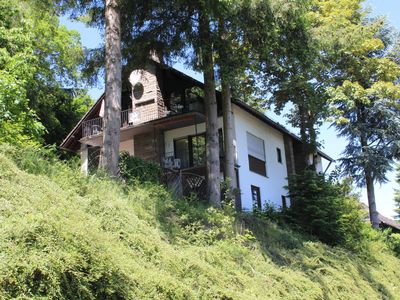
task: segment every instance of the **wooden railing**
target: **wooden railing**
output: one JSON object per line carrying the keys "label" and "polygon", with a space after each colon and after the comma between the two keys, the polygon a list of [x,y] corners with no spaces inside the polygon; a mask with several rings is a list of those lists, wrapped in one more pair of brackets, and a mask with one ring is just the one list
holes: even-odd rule
{"label": "wooden railing", "polygon": [[165,170],[163,177],[163,182],[167,187],[174,195],[175,197],[180,198],[183,196],[187,196],[193,193],[196,195],[199,200],[205,200],[207,193],[207,182],[205,176],[201,176],[197,174],[181,171],[183,170]]}

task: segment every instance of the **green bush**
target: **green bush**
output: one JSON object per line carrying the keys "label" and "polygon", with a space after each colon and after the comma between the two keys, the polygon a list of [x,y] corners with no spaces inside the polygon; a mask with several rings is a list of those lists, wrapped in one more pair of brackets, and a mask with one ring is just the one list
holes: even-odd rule
{"label": "green bush", "polygon": [[364,231],[366,230],[366,225],[363,219],[365,214],[362,210],[359,202],[356,196],[351,194],[351,186],[347,181],[339,182],[337,179],[331,178],[326,179],[324,175],[315,173],[314,171],[306,171],[301,174],[295,175],[289,178],[289,191],[291,202],[291,206],[287,211],[288,221],[296,226],[300,226],[301,230],[315,236],[322,241],[331,245],[341,245],[354,249],[360,247],[365,239]]}
{"label": "green bush", "polygon": [[128,152],[124,152],[120,155],[119,166],[120,170],[120,174],[124,180],[125,180],[129,183],[143,183],[147,182],[154,183],[159,183],[161,178],[162,172],[160,166],[156,163],[152,161],[133,156],[130,156]]}
{"label": "green bush", "polygon": [[388,242],[390,247],[397,256],[400,257],[400,234],[398,233],[392,233],[394,234],[390,234],[388,238]]}

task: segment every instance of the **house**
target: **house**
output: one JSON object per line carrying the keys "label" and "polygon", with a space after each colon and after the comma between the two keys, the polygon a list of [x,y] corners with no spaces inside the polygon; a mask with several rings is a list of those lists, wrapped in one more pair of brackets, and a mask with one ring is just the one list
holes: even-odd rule
{"label": "house", "polygon": [[[180,188],[183,194],[193,191],[199,192],[206,186],[205,151],[205,124],[204,105],[202,97],[202,83],[174,69],[156,62],[150,62],[145,69],[132,71],[129,78],[130,87],[123,91],[122,97],[120,143],[120,150],[142,158],[158,162],[166,171],[166,177],[170,178],[169,185]],[[256,206],[261,208],[267,201],[277,206],[289,205],[285,188],[288,176],[305,168],[305,163],[301,157],[300,152],[302,145],[300,139],[282,126],[241,101],[232,99],[235,138],[232,142],[235,148],[237,184],[239,188],[242,209],[249,210]],[[97,101],[62,142],[61,148],[80,153],[83,173],[97,167],[102,139],[102,117],[104,113],[104,94]],[[223,135],[221,97],[217,92],[220,145],[220,154],[223,158]],[[333,160],[320,150],[315,154],[317,171],[322,172],[322,159]],[[175,180],[179,173],[179,181]]]}

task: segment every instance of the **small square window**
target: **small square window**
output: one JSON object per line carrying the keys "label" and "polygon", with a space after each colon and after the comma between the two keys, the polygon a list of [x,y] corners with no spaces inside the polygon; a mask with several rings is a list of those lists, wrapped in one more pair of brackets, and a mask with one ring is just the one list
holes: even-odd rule
{"label": "small square window", "polygon": [[253,205],[254,208],[262,209],[261,202],[260,188],[256,186],[251,185],[251,190]]}
{"label": "small square window", "polygon": [[280,148],[276,148],[277,152],[277,161],[280,163],[282,163],[282,156],[281,149]]}

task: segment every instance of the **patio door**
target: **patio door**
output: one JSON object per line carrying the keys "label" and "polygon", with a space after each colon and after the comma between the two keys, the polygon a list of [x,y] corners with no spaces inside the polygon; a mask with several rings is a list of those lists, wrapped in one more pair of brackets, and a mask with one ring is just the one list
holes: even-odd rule
{"label": "patio door", "polygon": [[203,166],[205,164],[206,152],[206,143],[205,134],[200,134],[198,135],[188,136],[183,138],[175,139],[174,142],[174,153],[176,158],[181,160],[181,169],[199,166]]}

